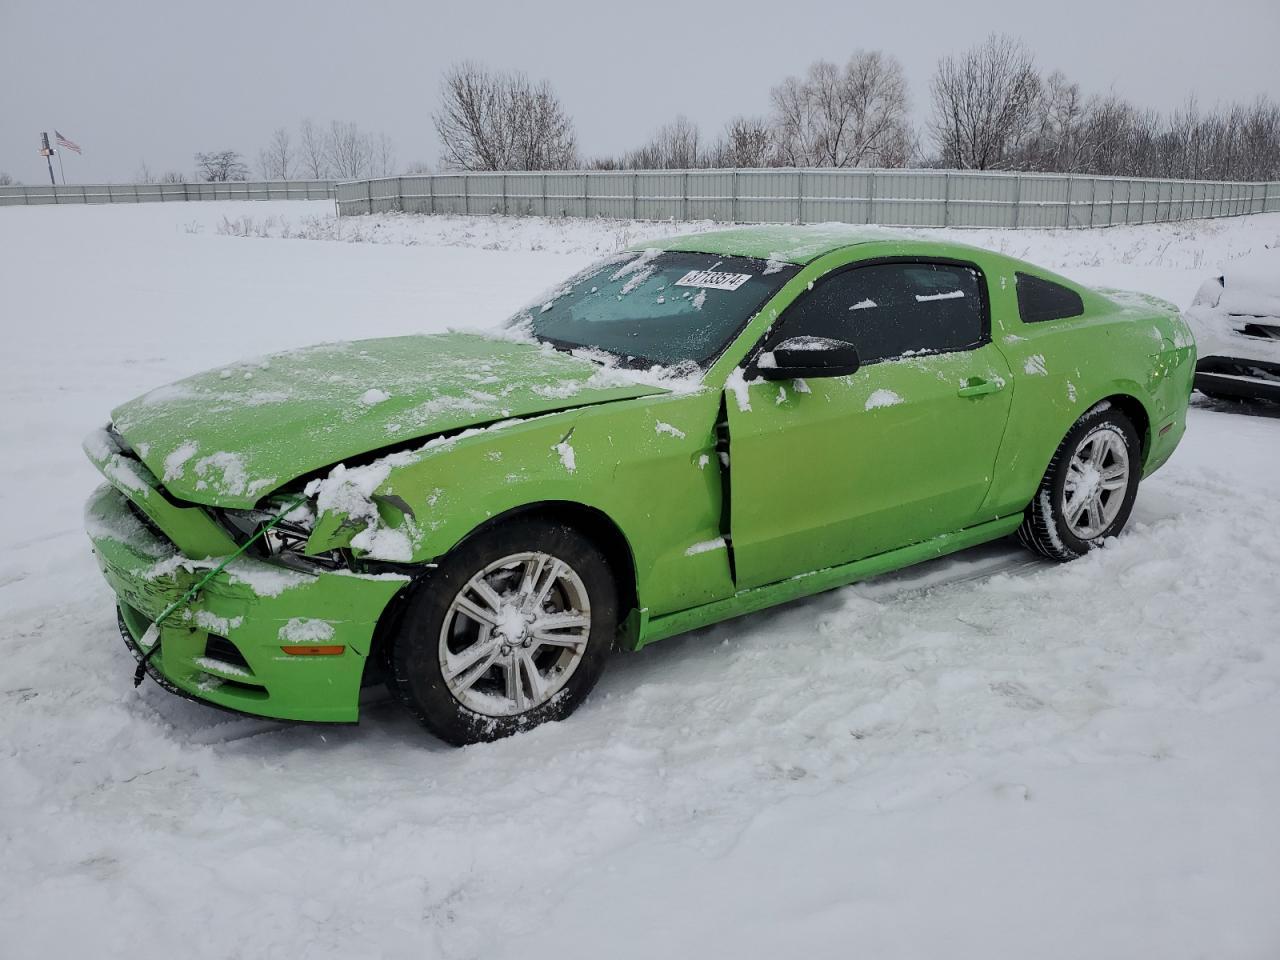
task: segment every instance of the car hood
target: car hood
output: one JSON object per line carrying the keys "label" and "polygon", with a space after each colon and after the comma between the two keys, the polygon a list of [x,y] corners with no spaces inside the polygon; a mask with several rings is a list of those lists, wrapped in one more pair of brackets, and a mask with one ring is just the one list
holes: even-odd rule
{"label": "car hood", "polygon": [[171,494],[180,499],[220,507],[249,507],[265,495],[292,480],[344,460],[430,436],[496,421],[666,392],[660,387],[635,382],[624,372],[554,350],[539,343],[472,334],[450,333],[327,344],[281,353],[199,374],[136,398],[112,411],[113,427]]}

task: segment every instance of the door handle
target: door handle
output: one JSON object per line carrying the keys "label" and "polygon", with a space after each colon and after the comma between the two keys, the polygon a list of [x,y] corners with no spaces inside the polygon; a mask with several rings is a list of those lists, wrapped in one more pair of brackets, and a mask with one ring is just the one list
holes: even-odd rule
{"label": "door handle", "polygon": [[1003,388],[1005,382],[1001,379],[987,380],[980,378],[971,378],[962,386],[958,389],[957,395],[962,398],[968,398],[980,396],[997,392]]}

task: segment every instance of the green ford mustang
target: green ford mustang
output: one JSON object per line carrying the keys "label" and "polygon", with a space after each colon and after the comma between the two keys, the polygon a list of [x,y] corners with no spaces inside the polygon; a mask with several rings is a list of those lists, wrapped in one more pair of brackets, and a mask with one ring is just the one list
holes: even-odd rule
{"label": "green ford mustang", "polygon": [[570,713],[591,691],[611,653],[1015,533],[1028,548],[1060,561],[1078,557],[1124,528],[1142,478],[1166,462],[1182,436],[1195,363],[1194,341],[1172,305],[1138,295],[1095,291],[1008,257],[968,247],[846,227],[758,227],[696,234],[610,258],[569,279],[492,335],[454,333],[319,345],[209,372],[151,392],[114,410],[112,424],[86,438],[85,450],[107,479],[86,505],[87,530],[117,603],[122,633],[147,672],[168,689],[229,709],[293,720],[356,721],[361,684],[383,679],[432,732],[455,744],[491,739]]}

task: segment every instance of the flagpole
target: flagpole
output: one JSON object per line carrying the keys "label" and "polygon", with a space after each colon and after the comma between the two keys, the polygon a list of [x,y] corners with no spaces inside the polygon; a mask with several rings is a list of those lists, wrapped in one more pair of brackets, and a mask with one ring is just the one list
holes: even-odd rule
{"label": "flagpole", "polygon": [[63,168],[63,163],[61,157],[61,150],[54,151],[58,157],[59,161],[59,170],[61,177],[63,186],[66,183],[65,178],[65,172]]}
{"label": "flagpole", "polygon": [[47,132],[42,132],[41,137],[42,146],[39,152],[46,160],[51,181],[51,185],[57,186],[52,169],[51,162],[51,158],[53,151],[50,147]]}

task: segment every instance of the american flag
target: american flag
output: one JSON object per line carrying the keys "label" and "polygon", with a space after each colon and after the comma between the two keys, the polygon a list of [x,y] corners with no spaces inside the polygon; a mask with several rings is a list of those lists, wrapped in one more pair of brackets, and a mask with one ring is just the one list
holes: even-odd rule
{"label": "american flag", "polygon": [[66,148],[82,155],[82,150],[80,146],[67,138],[55,129],[55,138],[58,145]]}

